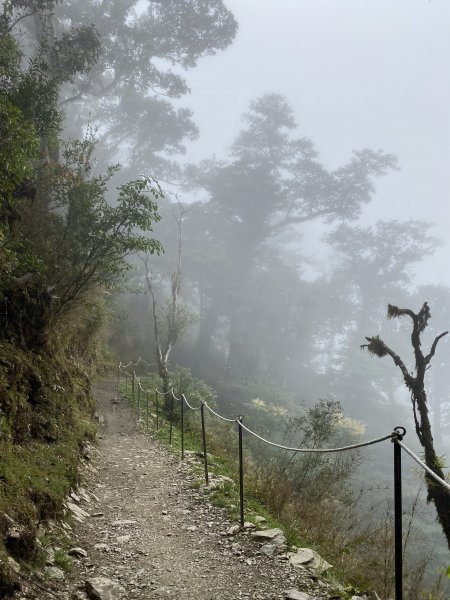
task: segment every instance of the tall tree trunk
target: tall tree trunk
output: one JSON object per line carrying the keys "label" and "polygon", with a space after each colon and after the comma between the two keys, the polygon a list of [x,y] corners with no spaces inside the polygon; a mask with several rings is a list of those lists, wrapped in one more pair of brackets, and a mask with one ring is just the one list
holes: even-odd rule
{"label": "tall tree trunk", "polygon": [[[367,348],[369,352],[381,358],[387,355],[391,356],[395,364],[402,372],[405,384],[410,391],[416,432],[420,443],[423,447],[425,464],[439,477],[444,480],[446,479],[438,456],[435,450],[428,410],[426,394],[424,384],[425,374],[435,353],[438,342],[449,332],[444,332],[436,337],[428,354],[423,354],[421,343],[421,334],[427,326],[431,315],[427,302],[425,302],[419,312],[415,313],[409,309],[402,309],[392,305],[388,305],[388,318],[398,318],[405,315],[411,318],[413,325],[411,340],[415,357],[415,375],[408,370],[402,359],[377,336],[366,338],[369,343],[362,346],[362,348]],[[445,535],[450,550],[450,492],[429,476],[425,476],[428,494],[428,500],[433,502],[436,508],[439,522]]]}
{"label": "tall tree trunk", "polygon": [[[426,392],[423,390],[415,395],[415,399],[418,412],[420,416],[420,423],[421,443],[424,449],[425,464],[439,477],[445,480],[445,475],[442,469],[440,460],[435,450],[433,437],[428,413]],[[447,538],[448,545],[450,550],[450,494],[440,484],[436,482],[430,477],[426,477],[426,482],[428,494],[428,500],[433,502],[436,508],[438,519]]]}

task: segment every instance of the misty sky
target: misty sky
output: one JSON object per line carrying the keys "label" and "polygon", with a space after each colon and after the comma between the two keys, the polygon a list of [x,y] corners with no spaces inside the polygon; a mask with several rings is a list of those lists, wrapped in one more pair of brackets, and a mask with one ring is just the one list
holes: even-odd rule
{"label": "misty sky", "polygon": [[[450,217],[449,191],[450,187],[450,0],[252,0],[226,0],[226,4],[236,16],[240,26],[236,41],[226,52],[201,60],[197,68],[187,74],[192,94],[181,103],[192,108],[201,131],[200,141],[189,145],[187,160],[194,161],[213,155],[222,156],[240,126],[240,115],[246,110],[251,99],[266,92],[275,92],[285,95],[293,107],[299,127],[298,134],[312,138],[327,168],[337,167],[347,161],[353,149],[369,147],[397,154],[402,171],[391,174],[378,183],[376,200],[364,210],[363,223],[370,223],[380,219],[427,219],[437,223],[434,234],[446,241]],[[450,246],[447,244],[419,269],[420,282],[450,284],[449,258]],[[321,236],[318,226],[313,226],[305,242],[310,243]]]}

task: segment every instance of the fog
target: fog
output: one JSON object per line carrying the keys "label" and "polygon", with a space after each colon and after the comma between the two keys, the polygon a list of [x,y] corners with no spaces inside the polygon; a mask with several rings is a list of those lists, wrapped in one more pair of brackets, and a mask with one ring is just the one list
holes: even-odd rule
{"label": "fog", "polygon": [[[155,367],[167,393],[178,376],[194,389],[200,379],[214,390],[218,410],[233,418],[239,413],[270,438],[292,443],[338,444],[385,435],[399,424],[407,428],[407,443],[422,454],[415,393],[422,385],[406,386],[419,362],[421,348],[427,357],[423,415],[430,415],[438,460],[450,447],[449,341],[435,338],[450,327],[449,251],[450,123],[448,112],[450,97],[450,4],[445,0],[235,0],[108,3],[107,19],[101,3],[65,1],[56,9],[62,24],[95,21],[105,45],[93,70],[64,81],[61,104],[67,112],[66,136],[92,131],[98,138],[97,167],[100,172],[109,163],[122,162],[121,182],[148,174],[160,183],[164,195],[156,194],[161,216],[152,233],[163,244],[164,254],[133,257],[128,281],[122,286],[110,340],[116,355],[126,363],[140,356]],[[351,504],[345,490],[364,491],[364,499],[352,515],[358,522],[340,524],[350,547],[364,528],[364,565],[372,561],[372,578],[392,547],[380,533],[389,521],[392,490],[391,445],[339,463],[320,462],[304,499],[306,508],[315,506],[315,533],[334,539],[334,520]],[[405,503],[421,513],[412,529],[408,559],[410,600],[418,600],[425,591],[440,600],[447,593],[435,587],[448,563],[448,550],[432,504],[426,505],[424,490],[413,503],[424,477],[407,466]],[[286,461],[282,468],[292,482],[302,481],[304,464]],[[422,345],[411,346],[411,321],[427,325],[420,330]],[[390,599],[391,571],[386,558],[384,600]],[[260,453],[277,469],[281,463],[274,455]],[[393,307],[387,320],[388,303],[414,311],[403,314]],[[425,572],[421,589],[411,573],[420,572]],[[317,499],[316,482],[329,477]],[[327,532],[323,533],[322,512],[328,515]],[[299,499],[304,492],[299,484],[294,491]],[[327,511],[336,499],[341,509]],[[366,521],[374,525],[369,536],[365,528]]]}
{"label": "fog", "polygon": [[[450,52],[450,5],[444,0],[403,0],[393,3],[388,0],[349,1],[311,0],[281,0],[275,4],[270,0],[231,0],[227,4],[237,18],[239,31],[231,47],[215,56],[202,59],[197,68],[189,72],[187,77],[192,93],[181,102],[192,108],[200,130],[200,140],[189,144],[187,158],[192,161],[215,155],[222,158],[240,126],[242,113],[246,111],[250,100],[266,92],[275,92],[284,95],[293,107],[300,134],[313,140],[325,163],[330,169],[342,163],[354,149],[367,147],[393,153],[398,157],[401,170],[377,182],[375,199],[363,211],[361,222],[368,224],[380,219],[419,219],[433,222],[435,235],[446,244],[416,269],[418,281],[425,283],[450,282],[448,237],[450,173],[448,166],[450,154],[450,121],[448,109],[450,90],[448,59]],[[316,245],[323,227],[316,223],[309,227],[308,245]]]}
{"label": "fog", "polygon": [[[179,107],[190,107],[200,138],[185,142],[187,152],[178,158],[187,168],[184,184],[165,184],[192,208],[183,221],[182,295],[185,306],[198,316],[198,323],[185,331],[171,358],[171,364],[185,365],[218,391],[219,408],[227,413],[243,410],[273,438],[282,435],[275,418],[267,421],[267,412],[281,410],[297,416],[321,398],[334,399],[342,404],[350,429],[357,439],[384,434],[400,423],[408,429],[407,442],[419,453],[422,451],[415,437],[410,394],[390,356],[380,360],[359,349],[368,336],[379,335],[403,358],[408,369],[414,369],[409,320],[386,321],[387,303],[404,304],[418,312],[424,301],[430,302],[432,318],[423,343],[429,348],[435,336],[449,327],[449,291],[439,284],[450,285],[448,236],[450,172],[450,132],[449,105],[450,5],[444,1],[374,1],[230,0],[226,2],[240,24],[235,40],[225,51],[201,59],[196,68],[183,73],[192,93],[173,102]],[[350,163],[353,151],[367,148],[398,157],[398,169],[392,163],[383,173],[369,178],[373,188],[343,229],[335,229],[346,217],[309,218],[307,208],[298,209],[305,218],[272,236],[269,228],[280,218],[280,189],[291,166],[281,157],[272,177],[270,163],[261,158],[263,152],[284,155],[278,135],[311,140],[318,155],[311,173],[323,164],[328,176]],[[446,374],[450,355],[446,339],[439,346],[432,370],[427,376],[429,403],[438,453],[449,448],[449,387]],[[408,556],[410,568],[430,552],[423,589],[431,590],[448,556],[432,507],[426,508],[422,492],[420,524],[414,538],[424,546]],[[362,504],[368,506],[389,500],[391,492],[390,452],[386,448],[365,454],[361,470],[354,473],[354,486],[372,490]],[[242,116],[259,112],[254,103],[273,94],[292,109],[297,128],[274,127],[271,132]],[[138,352],[147,356],[152,333],[141,326],[148,305],[134,299],[129,318],[135,327],[135,336],[120,344],[130,360]],[[177,234],[169,206],[155,231],[167,251],[162,263],[167,274],[174,270]],[[406,467],[409,494],[415,493],[420,481],[410,464]],[[169,295],[168,283],[160,287],[160,303]],[[404,224],[410,221],[426,221],[430,226]],[[368,181],[351,192],[356,198]],[[267,208],[269,202],[279,203],[277,210]],[[275,130],[272,149],[267,141]],[[219,160],[215,166],[201,160]],[[392,230],[386,222],[397,221]]]}

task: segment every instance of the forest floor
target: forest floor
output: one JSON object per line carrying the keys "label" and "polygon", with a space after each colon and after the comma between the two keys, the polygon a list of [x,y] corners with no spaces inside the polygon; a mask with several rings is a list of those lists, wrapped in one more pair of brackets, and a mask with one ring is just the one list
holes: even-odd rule
{"label": "forest floor", "polygon": [[[18,598],[56,597],[61,600],[96,598],[110,600],[122,598],[141,600],[176,598],[180,600],[233,600],[244,598],[255,600],[279,600],[290,598],[329,600],[336,597],[330,587],[308,569],[292,567],[283,555],[268,557],[260,551],[261,544],[253,539],[250,531],[231,531],[234,524],[228,520],[225,511],[210,504],[204,490],[193,486],[195,478],[188,460],[182,462],[155,440],[138,429],[127,401],[119,398],[114,381],[103,381],[94,386],[101,423],[99,442],[83,469],[83,488],[71,498],[72,510],[83,509],[69,531],[70,547],[80,548],[69,573],[58,579],[58,569],[38,584],[29,583]],[[88,593],[89,581],[101,587]]]}

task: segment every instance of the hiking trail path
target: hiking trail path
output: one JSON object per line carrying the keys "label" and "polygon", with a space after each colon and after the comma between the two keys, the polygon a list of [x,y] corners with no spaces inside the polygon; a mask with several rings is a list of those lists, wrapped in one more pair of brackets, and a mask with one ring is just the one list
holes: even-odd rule
{"label": "hiking trail path", "polygon": [[[117,391],[115,381],[103,380],[94,386],[100,422],[99,443],[92,451],[82,470],[82,487],[69,498],[76,519],[68,533],[74,548],[81,549],[72,569],[62,580],[46,579],[47,595],[62,600],[110,600],[121,599],[140,600],[167,599],[188,600],[237,600],[243,598],[254,600],[331,600],[339,597],[309,569],[292,567],[283,555],[267,556],[260,551],[261,543],[253,539],[249,530],[229,532],[235,523],[228,520],[224,509],[214,507],[202,489],[193,489],[195,478],[188,460],[182,461],[149,435],[140,431],[127,401]],[[31,588],[25,598],[44,598],[44,592]],[[88,581],[99,583],[97,590],[89,587]],[[81,509],[77,518],[77,508]]]}

